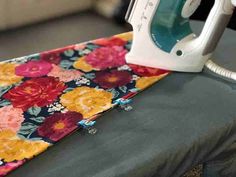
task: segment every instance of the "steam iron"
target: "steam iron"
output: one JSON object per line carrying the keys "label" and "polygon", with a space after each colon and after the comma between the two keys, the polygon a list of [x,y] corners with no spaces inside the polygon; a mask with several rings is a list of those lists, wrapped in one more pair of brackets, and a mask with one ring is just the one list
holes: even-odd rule
{"label": "steam iron", "polygon": [[133,27],[133,44],[130,52],[127,54],[126,59],[128,63],[163,69],[172,71],[185,72],[201,72],[205,66],[209,68],[212,71],[224,77],[231,79],[236,80],[236,73],[230,71],[219,66],[212,61],[210,59],[232,16],[236,5],[236,0],[215,0],[215,3],[210,13],[200,36],[194,34],[190,26],[189,18],[197,9],[201,3],[201,0],[132,0],[125,18]]}

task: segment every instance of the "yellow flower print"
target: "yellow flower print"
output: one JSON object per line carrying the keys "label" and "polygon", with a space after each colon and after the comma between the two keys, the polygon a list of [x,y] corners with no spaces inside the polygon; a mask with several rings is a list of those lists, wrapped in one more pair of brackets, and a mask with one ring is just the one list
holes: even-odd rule
{"label": "yellow flower print", "polygon": [[93,116],[97,114],[107,110],[112,107],[112,97],[113,97],[112,93],[102,90],[86,87],[79,87],[61,96],[60,101],[64,107],[65,106],[68,110],[73,111],[75,111],[81,113],[85,119],[91,118]]}
{"label": "yellow flower print", "polygon": [[0,87],[10,86],[10,85],[20,82],[22,79],[22,77],[15,75],[15,69],[17,65],[12,63],[0,63]]}
{"label": "yellow flower print", "polygon": [[149,77],[143,77],[137,80],[136,84],[136,88],[141,89],[139,90],[144,90],[146,88],[150,86],[156,82],[160,80],[168,74],[162,74],[164,75]]}
{"label": "yellow flower print", "polygon": [[85,72],[89,72],[93,70],[93,67],[85,61],[85,57],[82,57],[80,58],[75,62],[73,66],[75,67],[73,68],[79,69]]}
{"label": "yellow flower print", "polygon": [[133,33],[131,32],[127,32],[129,33],[125,33],[114,36],[117,37],[126,41],[129,41],[133,39]]}
{"label": "yellow flower print", "polygon": [[5,131],[0,131],[0,159],[2,159],[6,162],[12,162],[16,160],[30,159],[31,158],[39,154],[44,151],[48,148],[50,144],[43,141],[35,141],[23,140],[18,137],[17,136],[15,133],[10,130],[3,130]]}

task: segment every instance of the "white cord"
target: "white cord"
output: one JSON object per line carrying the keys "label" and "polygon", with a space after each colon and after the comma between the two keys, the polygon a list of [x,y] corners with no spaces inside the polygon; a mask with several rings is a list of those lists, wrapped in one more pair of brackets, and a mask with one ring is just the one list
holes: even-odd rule
{"label": "white cord", "polygon": [[231,71],[224,68],[218,65],[211,60],[208,60],[206,64],[205,65],[209,70],[227,79],[230,79],[236,81],[236,72]]}

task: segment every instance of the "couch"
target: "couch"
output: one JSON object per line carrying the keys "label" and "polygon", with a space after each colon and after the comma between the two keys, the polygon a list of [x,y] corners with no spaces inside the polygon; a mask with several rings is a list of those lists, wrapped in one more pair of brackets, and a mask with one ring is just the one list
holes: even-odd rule
{"label": "couch", "polygon": [[21,26],[41,21],[57,17],[68,14],[87,10],[92,8],[96,10],[102,14],[102,15],[109,16],[112,12],[114,10],[114,6],[120,1],[118,0],[0,0],[0,30],[4,30]]}

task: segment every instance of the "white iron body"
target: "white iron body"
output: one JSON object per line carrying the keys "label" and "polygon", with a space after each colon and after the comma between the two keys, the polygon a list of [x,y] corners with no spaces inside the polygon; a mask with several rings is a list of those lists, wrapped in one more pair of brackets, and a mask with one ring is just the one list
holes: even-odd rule
{"label": "white iron body", "polygon": [[[150,31],[150,27],[152,20],[161,0],[136,0],[133,5],[132,9],[129,13],[129,17],[127,17],[128,22],[132,24],[134,37],[133,38],[133,44],[131,50],[126,57],[127,62],[129,63],[151,67],[164,69],[173,71],[188,72],[201,72],[204,67],[206,63],[210,58],[217,44],[233,13],[234,9],[233,3],[236,4],[236,0],[215,0],[215,4],[210,13],[203,29],[199,37],[194,34],[193,33],[178,41],[169,53],[162,50],[158,47],[153,40]],[[186,0],[186,3],[182,11],[182,16],[187,19],[191,16],[201,3],[201,0]],[[228,20],[227,23],[222,22],[222,18]],[[182,52],[178,55],[178,51]]]}

